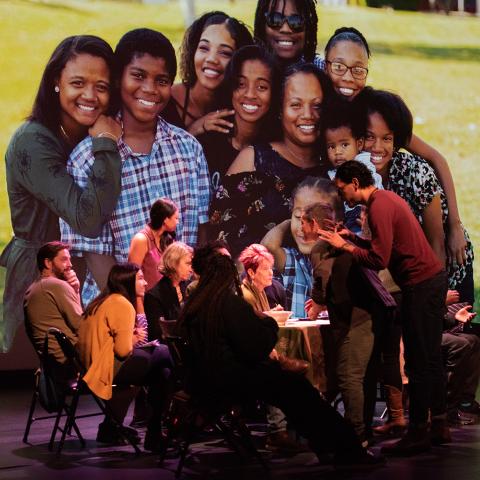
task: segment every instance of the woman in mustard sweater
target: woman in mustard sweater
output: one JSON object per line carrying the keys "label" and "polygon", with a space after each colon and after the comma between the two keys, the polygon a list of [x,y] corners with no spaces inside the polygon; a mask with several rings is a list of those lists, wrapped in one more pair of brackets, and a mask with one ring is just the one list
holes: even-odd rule
{"label": "woman in mustard sweater", "polygon": [[[148,334],[145,327],[135,326],[135,307],[137,299],[143,297],[147,283],[139,266],[130,263],[113,266],[109,274],[107,285],[100,295],[89,304],[84,313],[84,319],[79,328],[79,340],[77,346],[83,363],[87,371],[83,379],[97,396],[107,401],[118,422],[122,425],[131,399],[121,386],[148,385],[148,398],[152,413],[148,426],[144,444],[144,449],[152,451],[160,451],[164,445],[161,433],[161,423],[162,405],[165,404],[168,379],[170,374],[171,360],[168,349],[165,345],[133,347],[144,342]],[[108,443],[116,443],[119,435],[114,426],[104,421],[99,427],[97,441]],[[112,390],[112,384],[118,385]]]}

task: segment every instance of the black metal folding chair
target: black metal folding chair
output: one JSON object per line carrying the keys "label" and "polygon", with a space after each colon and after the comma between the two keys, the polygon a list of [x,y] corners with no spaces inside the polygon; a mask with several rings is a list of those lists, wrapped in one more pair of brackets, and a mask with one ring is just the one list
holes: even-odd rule
{"label": "black metal folding chair", "polygon": [[[167,445],[170,445],[174,438],[179,438],[179,460],[175,474],[177,479],[181,474],[189,447],[193,440],[195,433],[207,426],[213,426],[219,431],[232,449],[240,455],[245,451],[250,455],[255,457],[264,468],[268,470],[267,465],[255,446],[251,433],[241,414],[241,409],[228,399],[219,397],[212,394],[204,397],[197,393],[188,392],[188,377],[192,360],[190,346],[183,337],[169,335],[164,338],[169,348],[174,365],[173,374],[177,389],[171,400],[166,419],[167,431]],[[159,465],[162,466],[168,449],[164,450],[159,460]]]}
{"label": "black metal folding chair", "polygon": [[[79,435],[78,427],[76,427],[76,419],[99,415],[105,415],[108,420],[118,428],[119,433],[134,449],[137,454],[141,452],[134,439],[130,437],[129,433],[120,429],[121,426],[112,413],[107,403],[92,392],[83,380],[86,370],[81,361],[76,350],[66,335],[57,328],[50,328],[48,332],[54,336],[68,361],[73,365],[78,373],[78,378],[76,387],[72,394],[70,403],[64,409],[67,414],[64,426],[60,429],[59,424],[61,416],[60,411],[57,417],[52,433],[51,440],[52,445],[59,429],[62,433],[57,449],[57,456],[61,453],[67,435],[74,429]],[[77,408],[81,394],[90,394],[99,408],[100,412],[88,414],[77,415]],[[78,437],[82,441],[81,436]]]}
{"label": "black metal folding chair", "polygon": [[[68,398],[73,396],[77,387],[76,376],[72,376],[72,378],[62,378],[61,383],[52,370],[52,364],[54,360],[48,356],[48,342],[49,332],[45,334],[44,348],[45,352],[37,351],[40,362],[40,366],[34,373],[34,386],[33,393],[26,425],[23,437],[23,443],[29,443],[28,439],[32,425],[36,421],[51,419],[55,419],[54,425],[48,446],[49,451],[53,450],[55,433],[59,428],[58,424],[61,418],[69,414],[69,405]],[[42,391],[40,385],[42,381],[49,383],[55,391],[55,395],[57,400],[54,405],[48,405],[46,399],[42,397]],[[72,426],[83,448],[85,442],[75,421]],[[36,416],[37,406],[39,402],[42,406],[44,411],[50,414],[44,415]],[[27,333],[35,349],[35,344],[32,338],[31,333],[27,328]]]}

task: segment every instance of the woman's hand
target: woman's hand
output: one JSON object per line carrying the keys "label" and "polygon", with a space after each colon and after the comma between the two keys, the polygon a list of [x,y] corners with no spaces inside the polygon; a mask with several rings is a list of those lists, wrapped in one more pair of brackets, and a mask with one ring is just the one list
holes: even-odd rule
{"label": "woman's hand", "polygon": [[141,327],[137,327],[134,329],[133,336],[133,344],[134,346],[138,344],[139,342],[143,342],[147,340],[147,332],[145,328]]}
{"label": "woman's hand", "polygon": [[468,310],[472,310],[472,305],[468,305],[457,311],[455,317],[456,320],[462,323],[466,323],[472,320],[476,316],[476,312],[471,312]]}
{"label": "woman's hand", "polygon": [[454,260],[459,265],[463,265],[466,260],[466,250],[467,244],[462,224],[459,222],[453,226],[451,225],[448,231],[447,245],[448,253],[448,261],[452,263]]}
{"label": "woman's hand", "polygon": [[224,118],[231,116],[236,112],[234,110],[222,109],[211,112],[195,121],[189,126],[188,130],[192,135],[197,136],[207,132],[211,132],[214,131],[227,134],[234,125],[233,123]]}
{"label": "woman's hand", "polygon": [[117,143],[122,134],[122,127],[116,120],[111,117],[104,115],[100,115],[92,127],[89,128],[89,134],[93,137],[103,137],[110,138]]}

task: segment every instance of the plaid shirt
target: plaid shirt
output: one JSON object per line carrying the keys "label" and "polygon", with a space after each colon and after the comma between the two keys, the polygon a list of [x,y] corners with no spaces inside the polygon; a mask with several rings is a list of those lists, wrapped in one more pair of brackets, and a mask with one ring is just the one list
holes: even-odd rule
{"label": "plaid shirt", "polygon": [[[60,219],[61,239],[71,245],[72,255],[81,256],[81,251],[115,256],[118,263],[127,261],[131,238],[148,223],[150,206],[160,197],[168,197],[179,206],[179,221],[177,227],[177,239],[193,246],[197,243],[198,224],[207,223],[210,192],[208,167],[201,147],[194,137],[183,130],[168,123],[159,117],[155,138],[150,155],[141,155],[133,153],[122,137],[118,142],[119,150],[122,160],[122,188],[118,202],[109,222],[104,225],[101,235],[95,239],[86,238],[74,232],[68,224]],[[67,163],[67,168],[79,186],[84,186],[94,161],[91,138],[87,137],[74,149]]]}
{"label": "plaid shirt", "polygon": [[287,308],[293,311],[293,317],[303,318],[306,317],[304,305],[306,301],[310,296],[312,285],[312,268],[309,257],[301,253],[295,248],[284,248],[286,256],[286,260],[284,272],[281,277],[286,291],[287,303]]}

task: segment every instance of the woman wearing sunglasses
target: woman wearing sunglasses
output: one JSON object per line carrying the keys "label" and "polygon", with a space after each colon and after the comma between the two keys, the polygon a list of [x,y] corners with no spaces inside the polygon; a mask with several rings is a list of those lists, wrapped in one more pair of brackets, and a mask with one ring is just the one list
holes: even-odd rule
{"label": "woman wearing sunglasses", "polygon": [[323,67],[322,57],[316,54],[317,38],[317,25],[316,0],[259,0],[255,14],[254,33],[255,39],[265,44],[285,67],[300,60],[315,63],[318,67]]}

